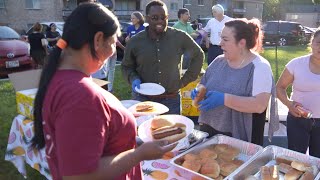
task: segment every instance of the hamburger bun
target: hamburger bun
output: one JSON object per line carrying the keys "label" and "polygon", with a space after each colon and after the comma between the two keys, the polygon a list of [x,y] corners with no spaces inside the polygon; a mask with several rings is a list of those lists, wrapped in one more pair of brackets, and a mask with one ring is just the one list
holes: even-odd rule
{"label": "hamburger bun", "polygon": [[188,160],[195,161],[193,160],[198,160],[201,158],[197,155],[192,153],[189,153],[184,156],[184,160]]}
{"label": "hamburger bun", "polygon": [[171,121],[160,116],[158,116],[154,118],[151,123],[151,129],[154,130],[162,127],[169,126],[169,127],[174,125],[174,122]]}
{"label": "hamburger bun", "polygon": [[205,164],[204,164],[201,166],[200,173],[204,175],[208,176],[212,178],[217,178],[219,176],[220,172],[220,167],[217,162],[218,161],[212,160],[207,161]]}
{"label": "hamburger bun", "polygon": [[240,166],[234,164],[231,162],[224,162],[220,164],[220,174],[224,176],[228,176],[229,175]]}
{"label": "hamburger bun", "polygon": [[296,180],[304,173],[295,169],[293,169],[291,170],[285,174],[284,179],[287,180]]}
{"label": "hamburger bun", "polygon": [[195,172],[199,172],[200,168],[201,168],[201,164],[200,164],[199,160],[193,160],[195,161],[189,160],[187,160],[183,162],[182,165],[184,167]]}
{"label": "hamburger bun", "polygon": [[204,149],[200,151],[200,157],[203,158],[211,158],[216,159],[217,157],[217,153],[214,151],[210,149],[206,148],[204,148]]}
{"label": "hamburger bun", "polygon": [[137,112],[148,112],[152,111],[154,107],[151,103],[145,102],[137,104],[136,109]]}
{"label": "hamburger bun", "polygon": [[196,107],[200,106],[199,105],[198,103],[204,99],[206,92],[206,87],[204,85],[200,84],[198,84],[196,88],[198,92],[197,95],[192,102],[192,105]]}
{"label": "hamburger bun", "polygon": [[291,164],[291,166],[295,169],[303,172],[308,171],[306,170],[312,166],[309,164],[298,161],[293,161]]}
{"label": "hamburger bun", "polygon": [[287,156],[278,156],[280,157],[276,157],[276,162],[277,164],[284,163],[290,165],[291,165],[291,164],[295,159],[291,157]]}
{"label": "hamburger bun", "polygon": [[301,180],[313,180],[315,178],[313,173],[306,171],[308,172],[306,172],[298,179]]}

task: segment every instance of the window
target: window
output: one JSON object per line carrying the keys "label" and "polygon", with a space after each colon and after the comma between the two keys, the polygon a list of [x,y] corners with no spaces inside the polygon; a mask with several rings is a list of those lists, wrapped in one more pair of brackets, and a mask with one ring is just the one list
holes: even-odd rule
{"label": "window", "polygon": [[191,5],[191,0],[184,0],[184,6],[186,4]]}
{"label": "window", "polygon": [[40,0],[25,0],[26,8],[29,9],[40,9]]}
{"label": "window", "polygon": [[198,0],[198,5],[203,6],[204,4],[204,0]]}
{"label": "window", "polygon": [[178,10],[178,3],[170,3],[170,10]]}
{"label": "window", "polygon": [[4,1],[6,0],[0,0],[0,8],[5,8],[5,2]]}

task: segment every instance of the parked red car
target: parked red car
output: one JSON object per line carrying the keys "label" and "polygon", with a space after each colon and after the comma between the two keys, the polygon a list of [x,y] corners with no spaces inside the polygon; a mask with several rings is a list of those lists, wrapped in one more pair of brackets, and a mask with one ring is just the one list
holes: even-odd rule
{"label": "parked red car", "polygon": [[18,33],[9,27],[5,26],[0,26],[0,76],[6,76],[9,74],[13,72],[25,70],[32,69],[34,65],[29,53],[30,46],[27,42],[23,41]]}

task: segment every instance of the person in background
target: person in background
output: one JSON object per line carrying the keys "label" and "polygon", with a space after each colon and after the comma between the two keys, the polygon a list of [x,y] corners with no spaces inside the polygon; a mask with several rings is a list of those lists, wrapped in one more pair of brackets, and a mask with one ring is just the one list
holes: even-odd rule
{"label": "person in background", "polygon": [[[113,92],[113,87],[114,77],[115,67],[117,59],[117,52],[115,52],[107,61],[102,68],[93,74],[92,75],[93,78],[97,78],[99,79],[106,80],[107,77],[108,83],[108,84],[104,86],[102,86],[102,88],[110,92]],[[116,46],[120,47],[123,51],[125,48],[117,38]]]}
{"label": "person in background", "polygon": [[134,36],[138,33],[144,30],[145,28],[143,24],[144,24],[144,18],[142,14],[140,12],[136,11],[131,14],[131,19],[132,25],[130,25],[127,29],[127,36],[125,40],[126,43]]}
{"label": "person in background", "polygon": [[[133,99],[141,101],[154,101],[166,105],[169,109],[169,114],[180,114],[180,89],[196,79],[200,72],[204,58],[204,54],[202,50],[191,37],[184,32],[168,26],[168,11],[166,5],[162,1],[156,0],[152,0],[146,6],[146,19],[149,24],[146,29],[132,38],[127,44],[122,64],[123,77],[132,85]],[[136,93],[135,88],[140,89],[140,83],[157,83],[165,88],[165,93],[161,95],[149,96]],[[190,52],[190,66],[183,76],[181,76],[181,56],[186,52]]]}
{"label": "person in background", "polygon": [[[260,27],[260,23],[258,19],[253,19],[249,21],[246,19],[237,19],[226,22],[221,34],[221,42],[220,44],[224,54],[217,57],[208,67],[200,83],[206,87],[207,91],[205,99],[199,102],[199,106],[200,114],[199,118],[200,130],[208,132],[210,137],[217,134],[223,134],[260,145],[263,145],[263,139],[264,127],[266,119],[266,110],[272,93],[272,109],[273,107],[272,121],[278,124],[278,117],[276,113],[275,95],[275,87],[271,68],[269,62],[257,53],[262,48],[262,32]],[[191,94],[193,100],[198,93],[198,89],[194,89]]]}
{"label": "person in background", "polygon": [[[314,33],[311,39],[311,54],[295,58],[288,63],[285,68],[277,83],[277,94],[280,101],[288,107],[289,111],[287,117],[287,128],[288,148],[302,153],[306,153],[309,147],[309,155],[320,158],[320,81],[320,27]],[[292,84],[292,91],[290,99],[287,94],[287,88]],[[304,110],[312,113],[312,117],[307,117],[307,112],[305,115],[301,108],[306,109]]]}
{"label": "person in background", "polygon": [[47,48],[47,41],[43,33],[42,32],[42,25],[38,22],[34,24],[33,29],[33,33],[32,33],[28,36],[28,40],[30,44],[30,54],[34,62],[35,62],[36,68],[42,68],[45,62],[45,59],[48,53]]}
{"label": "person in background", "polygon": [[49,26],[49,28],[46,34],[46,38],[47,38],[49,50],[50,50],[54,47],[61,36],[59,32],[55,30],[57,29],[55,28],[57,28],[55,23],[51,23]]}
{"label": "person in background", "polygon": [[[196,39],[199,35],[191,26],[188,22],[190,18],[190,14],[188,9],[184,8],[178,10],[178,17],[179,21],[174,24],[173,27],[174,28],[181,30],[185,32],[190,35],[193,39]],[[190,57],[188,52],[186,52],[183,56],[182,70],[183,69],[188,69],[190,65]]]}
{"label": "person in background", "polygon": [[226,22],[232,19],[224,14],[224,7],[219,4],[212,6],[212,11],[214,18],[210,19],[207,24],[203,29],[204,30],[208,33],[210,33],[210,36],[209,41],[206,41],[206,46],[208,49],[208,57],[207,61],[208,65],[219,55],[223,54],[223,52],[220,45],[221,38],[220,38],[223,27]]}
{"label": "person in background", "polygon": [[200,19],[196,19],[190,23],[193,25],[191,25],[193,29],[197,31],[198,30],[202,30],[203,28],[203,26],[201,22],[200,24]]}
{"label": "person in background", "polygon": [[115,52],[117,36],[120,34],[119,23],[115,16],[103,5],[95,3],[83,3],[74,10],[66,20],[62,36],[50,55],[50,59],[41,74],[38,91],[35,100],[34,118],[35,135],[32,141],[34,147],[40,149],[45,146],[47,160],[51,174],[54,180],[107,179],[142,179],[142,173],[140,165],[140,161],[160,158],[167,152],[172,150],[177,144],[162,146],[167,142],[147,142],[137,147],[135,138],[137,134],[136,122],[134,117],[121,103],[117,98],[94,83],[90,75],[99,69],[111,55]]}

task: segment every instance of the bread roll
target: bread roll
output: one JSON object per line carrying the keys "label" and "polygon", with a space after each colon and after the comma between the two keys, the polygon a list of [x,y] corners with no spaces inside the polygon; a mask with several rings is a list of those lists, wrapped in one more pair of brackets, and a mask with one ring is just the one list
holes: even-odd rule
{"label": "bread roll", "polygon": [[228,176],[229,175],[235,170],[240,166],[238,166],[236,165],[231,162],[224,162],[220,164],[220,174],[224,176]]}
{"label": "bread roll", "polygon": [[184,167],[195,172],[199,172],[199,171],[201,167],[200,161],[196,160],[192,161],[193,160],[187,160],[183,162],[182,165]]}
{"label": "bread roll", "polygon": [[196,160],[200,160],[200,156],[197,155],[192,153],[189,153],[184,156],[184,160],[191,160],[192,161]]}
{"label": "bread roll", "polygon": [[210,149],[206,148],[205,148],[199,152],[201,153],[199,154],[201,158],[210,158],[208,157],[215,159],[217,158],[217,153],[214,151]]}
{"label": "bread roll", "polygon": [[215,160],[208,160],[206,163],[201,166],[200,173],[213,178],[217,178],[219,176],[220,172],[220,168],[218,164]]}
{"label": "bread roll", "polygon": [[299,161],[293,161],[291,164],[292,167],[298,170],[304,172],[308,170],[306,169],[311,167],[311,165],[310,164],[301,162]]}
{"label": "bread roll", "polygon": [[270,172],[270,168],[267,166],[261,166],[260,171],[261,179],[264,180],[272,180],[271,173]]}
{"label": "bread roll", "polygon": [[314,173],[312,173],[308,171],[307,171],[298,179],[301,180],[313,180],[315,178],[313,174]]}
{"label": "bread roll", "polygon": [[204,99],[206,92],[206,87],[204,85],[200,84],[198,84],[196,88],[198,92],[197,95],[192,102],[192,105],[196,107],[200,106],[199,105],[198,103],[202,100]]}
{"label": "bread roll", "polygon": [[213,147],[215,152],[219,153],[218,154],[222,153],[227,149],[229,148],[229,145],[225,144],[215,144],[217,145],[213,145],[215,146]]}
{"label": "bread roll", "polygon": [[167,119],[160,116],[158,116],[154,118],[151,122],[151,129],[154,129],[152,130],[156,129],[166,126],[173,126],[174,124],[175,123]]}
{"label": "bread roll", "polygon": [[278,156],[280,157],[276,157],[276,162],[277,164],[284,163],[290,165],[291,165],[291,164],[295,159],[291,157],[287,156]]}
{"label": "bread roll", "polygon": [[295,180],[299,179],[299,178],[302,174],[304,172],[299,171],[295,169],[293,169],[291,170],[285,174],[284,179],[287,180]]}
{"label": "bread roll", "polygon": [[234,164],[240,167],[244,162],[241,160],[235,159],[231,162]]}
{"label": "bread roll", "polygon": [[294,168],[290,167],[292,166],[284,163],[281,163],[277,166],[279,166],[279,171],[285,174],[286,173],[293,169]]}

